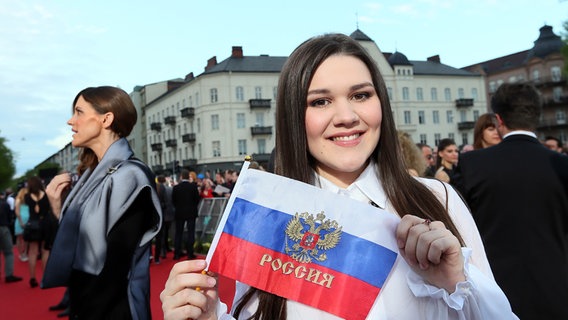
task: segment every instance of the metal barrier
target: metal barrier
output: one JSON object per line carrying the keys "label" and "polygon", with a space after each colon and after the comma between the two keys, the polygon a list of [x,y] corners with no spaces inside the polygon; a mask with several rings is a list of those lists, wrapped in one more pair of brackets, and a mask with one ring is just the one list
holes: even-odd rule
{"label": "metal barrier", "polygon": [[204,237],[211,235],[212,237],[215,233],[221,217],[225,208],[229,198],[221,197],[217,197],[215,198],[202,198],[199,204],[198,211],[198,216],[196,220],[196,225],[195,232],[196,240],[201,242],[207,239]]}

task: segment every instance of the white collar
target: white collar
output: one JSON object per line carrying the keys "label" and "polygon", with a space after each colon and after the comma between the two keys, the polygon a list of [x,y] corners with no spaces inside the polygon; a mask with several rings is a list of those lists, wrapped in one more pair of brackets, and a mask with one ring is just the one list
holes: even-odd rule
{"label": "white collar", "polygon": [[523,130],[514,130],[516,131],[512,131],[503,136],[503,140],[504,139],[509,136],[514,135],[525,135],[530,136],[534,138],[537,138],[536,134],[534,132]]}
{"label": "white collar", "polygon": [[327,179],[314,172],[316,179],[316,186],[334,193],[349,196],[349,197],[363,202],[374,203],[380,208],[385,209],[387,201],[386,195],[382,187],[379,177],[376,164],[372,161],[354,182],[345,189],[339,187]]}

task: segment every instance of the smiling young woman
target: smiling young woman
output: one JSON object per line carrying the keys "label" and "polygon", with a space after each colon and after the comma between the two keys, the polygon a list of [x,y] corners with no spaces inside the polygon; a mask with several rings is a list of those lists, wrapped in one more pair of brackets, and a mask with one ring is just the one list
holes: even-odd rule
{"label": "smiling young woman", "polygon": [[[398,242],[399,254],[394,267],[369,312],[366,319],[516,319],[505,296],[493,279],[479,234],[467,208],[453,189],[436,180],[411,177],[404,164],[385,84],[373,59],[363,47],[350,37],[339,34],[328,34],[307,40],[291,54],[283,68],[279,79],[276,119],[276,143],[274,169],[276,174],[310,184],[340,195],[378,206],[401,218],[395,233],[391,235]],[[337,319],[336,316],[295,301],[285,299],[238,282],[232,311],[227,315],[226,306],[218,300],[214,277],[201,273],[206,267],[206,261],[194,260],[177,263],[173,268],[161,296],[165,319]],[[357,212],[353,212],[353,219],[357,219]]]}

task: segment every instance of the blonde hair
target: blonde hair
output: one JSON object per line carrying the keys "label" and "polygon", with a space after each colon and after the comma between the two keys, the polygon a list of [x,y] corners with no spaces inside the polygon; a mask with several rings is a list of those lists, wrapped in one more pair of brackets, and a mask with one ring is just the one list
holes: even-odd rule
{"label": "blonde hair", "polygon": [[397,131],[397,133],[402,153],[404,163],[407,169],[413,170],[420,176],[424,176],[427,167],[427,163],[424,159],[422,152],[416,145],[408,133],[401,131]]}
{"label": "blonde hair", "polygon": [[24,187],[20,189],[17,194],[15,200],[19,200],[20,202],[24,202],[25,195],[28,193],[28,189],[25,187]]}

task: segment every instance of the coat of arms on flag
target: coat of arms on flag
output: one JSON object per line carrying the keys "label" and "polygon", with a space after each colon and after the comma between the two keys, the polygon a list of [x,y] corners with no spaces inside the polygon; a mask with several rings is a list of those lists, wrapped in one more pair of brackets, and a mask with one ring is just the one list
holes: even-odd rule
{"label": "coat of arms on flag", "polygon": [[375,301],[396,260],[398,250],[395,238],[395,229],[400,219],[395,215],[362,202],[356,201],[304,183],[258,170],[249,170],[246,161],[219,224],[207,257],[210,270],[257,288],[322,310],[346,319],[364,319]]}
{"label": "coat of arms on flag", "polygon": [[[325,220],[325,214],[322,212],[318,213],[315,218],[312,214],[305,212],[300,214],[296,213],[293,219],[290,220],[285,231],[287,238],[285,252],[291,256],[291,258],[299,262],[308,263],[314,259],[318,261],[323,261],[327,259],[326,250],[334,248],[339,243],[341,236],[341,228],[336,221],[332,221],[329,219]],[[289,247],[290,241],[294,244]],[[306,231],[303,230],[308,227]]]}

